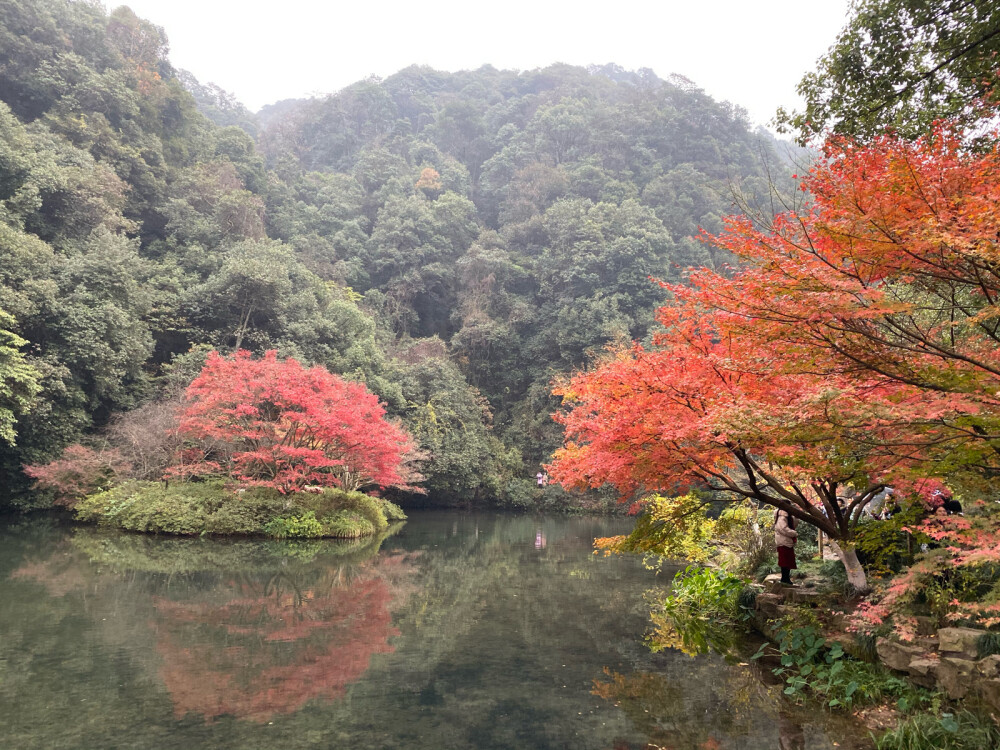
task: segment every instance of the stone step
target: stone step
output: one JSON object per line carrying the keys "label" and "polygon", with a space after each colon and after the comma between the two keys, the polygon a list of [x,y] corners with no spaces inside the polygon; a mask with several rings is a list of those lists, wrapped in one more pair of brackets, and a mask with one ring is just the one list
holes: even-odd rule
{"label": "stone step", "polygon": [[939,648],[942,654],[950,654],[969,659],[975,659],[978,654],[978,641],[987,631],[972,628],[951,627],[938,629],[937,633],[939,644]]}

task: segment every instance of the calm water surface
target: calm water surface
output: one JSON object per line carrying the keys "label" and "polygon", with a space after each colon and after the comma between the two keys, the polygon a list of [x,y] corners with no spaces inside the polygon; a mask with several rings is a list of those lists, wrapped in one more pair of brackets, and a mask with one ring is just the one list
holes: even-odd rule
{"label": "calm water surface", "polygon": [[309,748],[637,750],[641,748],[819,750],[866,747],[852,724],[781,703],[778,690],[763,685],[753,667],[676,653],[650,654],[641,642],[648,623],[643,592],[663,582],[634,559],[594,557],[591,540],[627,529],[629,522],[611,519],[537,518],[454,512],[418,512],[393,535],[366,543],[229,541],[157,538],[61,526],[47,519],[0,520],[0,748],[12,750],[198,750],[295,750]]}

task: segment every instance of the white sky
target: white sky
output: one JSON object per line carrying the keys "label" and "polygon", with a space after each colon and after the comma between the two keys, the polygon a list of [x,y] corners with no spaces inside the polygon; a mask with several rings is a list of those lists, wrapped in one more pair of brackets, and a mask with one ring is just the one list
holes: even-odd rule
{"label": "white sky", "polygon": [[[614,62],[629,70],[647,66],[663,77],[679,72],[715,98],[743,105],[756,123],[765,124],[779,105],[798,106],[794,85],[834,41],[846,20],[849,0],[623,0],[598,4],[547,0],[507,0],[485,3],[474,0],[384,0],[377,2],[222,0],[133,0],[127,3],[138,15],[166,29],[172,64],[233,93],[253,111],[276,100],[333,92],[369,75],[387,76],[411,64],[426,64],[442,70],[474,69],[488,63],[498,68],[528,70],[557,62],[584,65]],[[120,3],[104,0],[110,9]]]}

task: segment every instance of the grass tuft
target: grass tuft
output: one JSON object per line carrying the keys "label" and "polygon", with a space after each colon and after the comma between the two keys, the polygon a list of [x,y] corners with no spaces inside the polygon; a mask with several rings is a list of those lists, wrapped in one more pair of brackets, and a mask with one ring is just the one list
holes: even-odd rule
{"label": "grass tuft", "polygon": [[994,632],[988,632],[979,637],[977,641],[977,658],[981,659],[991,655],[1000,653],[1000,633]]}
{"label": "grass tuft", "polygon": [[877,750],[996,750],[1000,745],[1000,730],[988,719],[968,711],[960,711],[954,714],[944,713],[938,715],[928,712],[917,713],[908,717],[895,729],[888,732],[876,741]]}

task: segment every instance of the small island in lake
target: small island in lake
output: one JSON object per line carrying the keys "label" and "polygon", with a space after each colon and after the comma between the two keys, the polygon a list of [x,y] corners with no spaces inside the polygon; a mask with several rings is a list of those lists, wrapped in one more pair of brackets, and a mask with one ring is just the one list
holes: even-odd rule
{"label": "small island in lake", "polygon": [[390,523],[405,520],[406,516],[398,506],[390,501],[355,491],[349,492],[335,488],[323,488],[318,493],[302,492],[283,495],[271,488],[261,487],[233,491],[221,479],[202,482],[187,481],[174,483],[129,481],[110,489],[90,495],[75,505],[76,520],[133,531],[185,535],[261,535],[279,538],[356,538],[374,535],[387,529]]}
{"label": "small island in lake", "polygon": [[295,359],[280,360],[272,350],[257,360],[244,350],[226,358],[211,351],[200,373],[187,388],[182,402],[164,417],[167,428],[140,447],[133,442],[131,458],[115,447],[96,449],[73,445],[58,461],[26,468],[41,490],[53,493],[59,502],[74,509],[77,520],[134,531],[154,533],[354,538],[373,535],[406,516],[396,504],[358,491],[363,487],[414,489],[411,483],[419,479],[412,465],[416,455],[411,437],[400,425],[386,419],[384,407],[362,384],[349,382],[320,367],[303,368]]}

